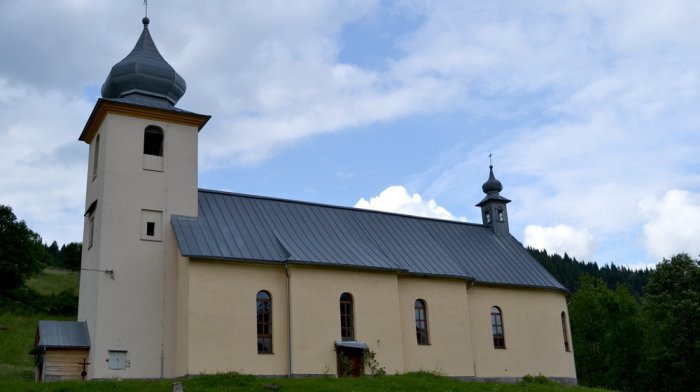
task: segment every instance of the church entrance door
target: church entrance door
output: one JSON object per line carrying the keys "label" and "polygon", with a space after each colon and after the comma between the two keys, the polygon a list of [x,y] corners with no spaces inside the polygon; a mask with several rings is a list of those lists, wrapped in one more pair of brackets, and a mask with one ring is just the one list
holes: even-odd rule
{"label": "church entrance door", "polygon": [[348,376],[358,377],[364,374],[363,358],[364,350],[365,349],[336,346],[337,364],[337,373],[339,377],[344,376]]}

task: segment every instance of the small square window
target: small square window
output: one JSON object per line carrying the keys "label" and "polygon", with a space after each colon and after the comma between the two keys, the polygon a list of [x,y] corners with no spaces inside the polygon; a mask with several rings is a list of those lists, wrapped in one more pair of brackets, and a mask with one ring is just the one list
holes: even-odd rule
{"label": "small square window", "polygon": [[162,241],[163,231],[163,224],[162,211],[150,210],[143,209],[141,213],[141,232],[140,234],[141,240],[154,241]]}

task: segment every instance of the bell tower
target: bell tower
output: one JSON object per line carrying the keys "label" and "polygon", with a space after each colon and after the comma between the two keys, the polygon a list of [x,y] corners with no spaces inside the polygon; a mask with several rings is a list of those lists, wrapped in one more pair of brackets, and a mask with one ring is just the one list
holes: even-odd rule
{"label": "bell tower", "polygon": [[496,235],[509,235],[508,215],[506,206],[511,200],[501,196],[500,192],[503,188],[501,182],[496,179],[493,172],[493,165],[489,166],[490,171],[488,180],[482,185],[482,189],[486,196],[476,206],[481,208],[483,224],[490,227]]}
{"label": "bell tower", "polygon": [[132,51],[111,69],[102,87],[101,94],[79,138],[90,146],[87,178],[78,321],[87,321],[91,343],[88,372],[88,378],[159,378],[176,376],[177,338],[177,282],[187,278],[178,275],[178,252],[170,220],[173,214],[197,217],[198,202],[197,153],[199,132],[210,117],[174,107],[185,92],[186,82],[161,56],[149,32],[149,19],[144,17],[142,32]]}

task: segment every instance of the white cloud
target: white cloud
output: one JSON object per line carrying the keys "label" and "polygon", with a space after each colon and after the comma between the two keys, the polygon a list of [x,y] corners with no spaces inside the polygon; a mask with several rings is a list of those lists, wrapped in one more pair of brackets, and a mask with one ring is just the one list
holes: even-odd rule
{"label": "white cloud", "polygon": [[646,250],[659,260],[664,257],[668,258],[677,253],[685,252],[694,255],[700,254],[700,195],[683,190],[672,189],[666,192],[661,199],[651,196],[643,198],[639,203],[639,211],[647,222],[643,226]]}
{"label": "white cloud", "polygon": [[536,225],[530,225],[526,226],[524,231],[525,239],[525,245],[539,249],[546,249],[548,252],[562,255],[566,253],[570,256],[582,260],[588,261],[595,250],[593,235],[586,229],[577,229],[567,225],[559,224],[558,225],[547,227]]}
{"label": "white cloud", "polygon": [[369,201],[362,197],[354,206],[359,208],[375,210],[441,219],[466,221],[466,218],[462,217],[457,218],[445,208],[438,205],[434,199],[424,200],[418,193],[410,194],[403,186],[396,185],[388,187],[375,197],[371,197]]}

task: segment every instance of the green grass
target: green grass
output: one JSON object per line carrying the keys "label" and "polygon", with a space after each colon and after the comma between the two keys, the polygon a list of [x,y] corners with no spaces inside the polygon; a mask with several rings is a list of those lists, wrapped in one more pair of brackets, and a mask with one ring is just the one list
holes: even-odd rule
{"label": "green grass", "polygon": [[[225,375],[200,376],[182,380],[185,392],[202,391],[222,392],[227,391],[265,391],[269,390],[306,392],[307,391],[352,391],[356,392],[371,391],[438,391],[471,392],[481,391],[494,392],[601,392],[605,390],[565,386],[554,383],[546,384],[506,384],[463,382],[428,373],[410,373],[410,374],[372,378],[344,378],[276,379],[256,378],[252,376],[230,374]],[[47,391],[75,392],[90,391],[170,391],[172,381],[93,381],[89,382],[64,382],[39,384],[26,382],[0,383],[0,391],[34,392]],[[272,384],[276,385],[278,389],[265,388]]]}
{"label": "green grass", "polygon": [[40,294],[45,295],[57,294],[67,290],[78,296],[79,286],[79,273],[76,271],[72,271],[64,269],[47,268],[27,281],[27,286]]}

